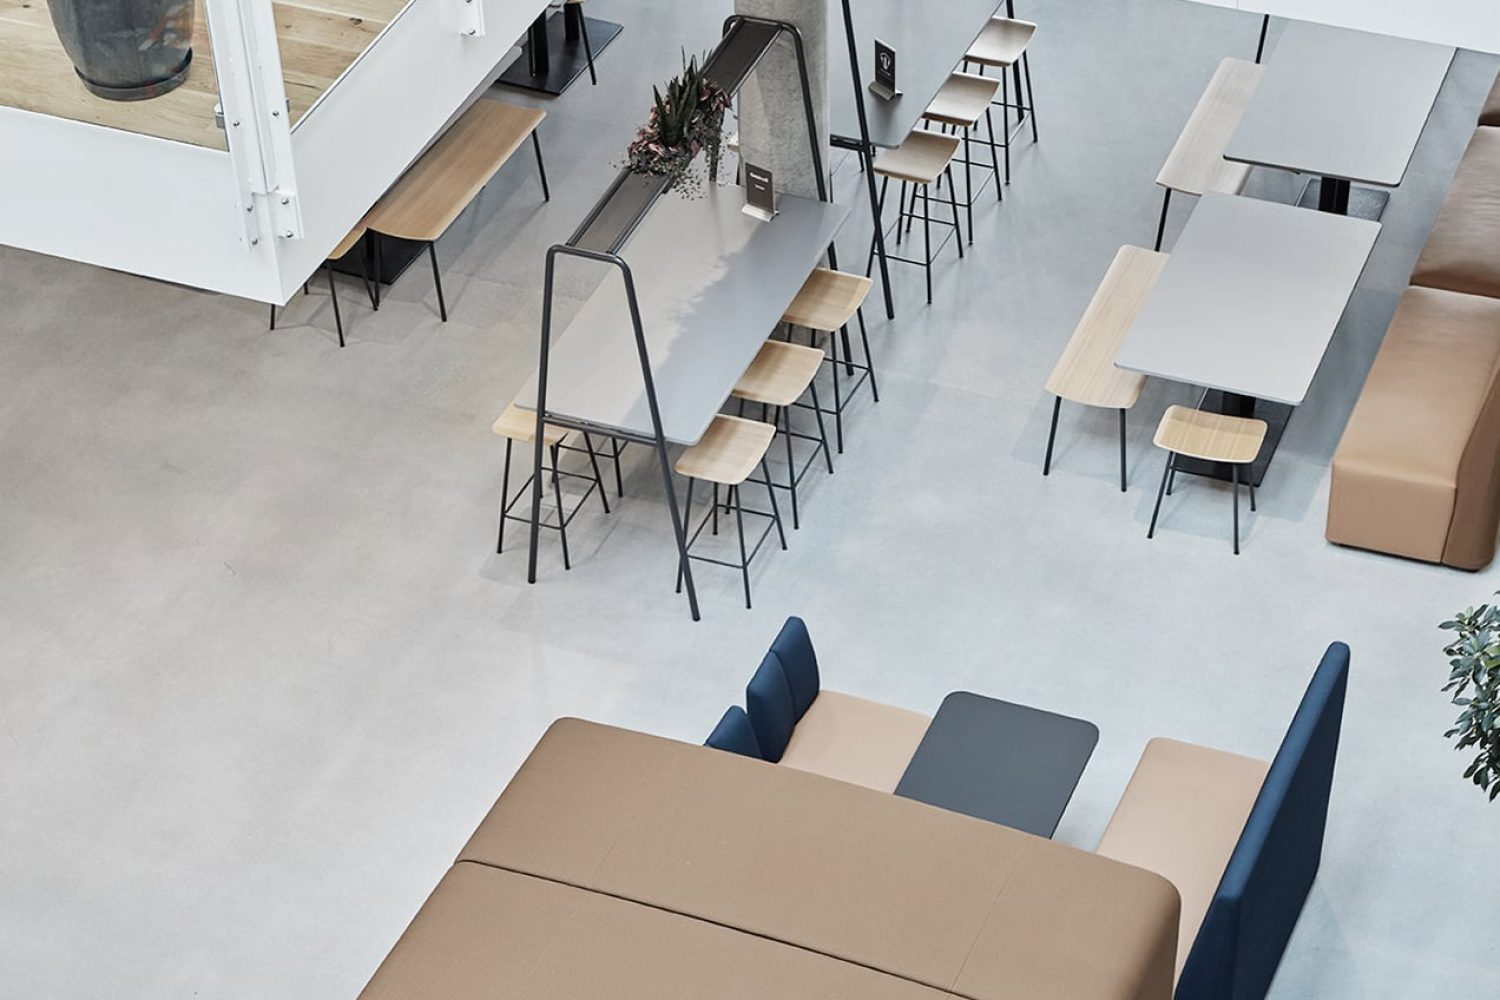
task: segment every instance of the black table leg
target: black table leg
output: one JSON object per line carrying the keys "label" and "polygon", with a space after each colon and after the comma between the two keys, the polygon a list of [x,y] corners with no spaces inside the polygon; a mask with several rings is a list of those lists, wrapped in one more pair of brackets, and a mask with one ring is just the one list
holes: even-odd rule
{"label": "black table leg", "polygon": [[528,66],[533,77],[546,78],[550,68],[550,54],[547,35],[547,17],[545,11],[533,21],[528,33],[527,54]]}
{"label": "black table leg", "polygon": [[498,83],[557,96],[561,94],[589,67],[592,57],[597,57],[623,30],[621,24],[584,16],[581,6],[569,5],[562,10],[541,17],[532,23],[523,46],[525,57],[518,59],[498,79]]}
{"label": "black table leg", "polygon": [[1299,207],[1314,208],[1320,211],[1377,221],[1381,218],[1389,198],[1389,191],[1353,185],[1349,180],[1325,177],[1314,177],[1308,183],[1298,201]]}

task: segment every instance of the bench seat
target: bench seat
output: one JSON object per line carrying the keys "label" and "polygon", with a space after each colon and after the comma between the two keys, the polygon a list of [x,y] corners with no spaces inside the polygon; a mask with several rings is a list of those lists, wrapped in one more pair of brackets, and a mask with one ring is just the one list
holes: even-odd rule
{"label": "bench seat", "polygon": [[779,764],[888,793],[893,793],[932,720],[922,713],[823,689],[798,722]]}
{"label": "bench seat", "polygon": [[1481,126],[1475,130],[1412,274],[1411,284],[1500,298],[1500,217],[1500,128]]}
{"label": "bench seat", "polygon": [[1500,126],[1500,74],[1497,74],[1495,82],[1488,94],[1482,107],[1479,115],[1477,124],[1481,126]]}
{"label": "bench seat", "polygon": [[1099,854],[1163,875],[1178,891],[1181,901],[1176,972],[1179,976],[1194,941],[1261,788],[1269,765],[1263,761],[1175,740],[1158,738],[1150,740],[1096,850]]}
{"label": "bench seat", "polygon": [[1226,160],[1223,155],[1261,78],[1263,67],[1241,59],[1225,58],[1220,63],[1169,154],[1155,182],[1168,189],[1196,195],[1212,192],[1240,194],[1251,171],[1250,165]]}
{"label": "bench seat", "polygon": [[1332,542],[1468,569],[1482,568],[1493,556],[1500,511],[1497,454],[1500,449],[1500,402],[1496,393],[1496,369],[1500,362],[1500,299],[1414,286],[1405,291],[1334,456],[1326,534]]}

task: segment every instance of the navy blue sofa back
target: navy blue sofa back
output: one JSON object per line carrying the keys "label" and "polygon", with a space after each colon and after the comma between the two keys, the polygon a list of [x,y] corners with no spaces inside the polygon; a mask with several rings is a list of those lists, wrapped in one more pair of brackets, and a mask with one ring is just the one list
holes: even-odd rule
{"label": "navy blue sofa back", "polygon": [[1319,867],[1346,690],[1350,654],[1347,645],[1335,642],[1326,652],[1275,757],[1179,978],[1174,1000],[1260,1000],[1265,997]]}
{"label": "navy blue sofa back", "polygon": [[736,705],[728,708],[706,741],[705,746],[762,760],[763,754],[748,716],[745,710]]}

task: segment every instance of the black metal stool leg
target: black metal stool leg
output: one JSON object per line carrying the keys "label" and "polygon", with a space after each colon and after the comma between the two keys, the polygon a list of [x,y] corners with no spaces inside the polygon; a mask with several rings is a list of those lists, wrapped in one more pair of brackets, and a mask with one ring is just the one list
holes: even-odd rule
{"label": "black metal stool leg", "polygon": [[[958,250],[959,259],[963,259],[965,255],[962,226],[954,190],[951,162],[945,171],[948,180],[949,198],[955,232],[955,244]],[[972,218],[971,220],[969,242],[973,242]]]}
{"label": "black metal stool leg", "polygon": [[1127,438],[1126,409],[1122,408],[1119,411],[1119,423],[1120,437],[1119,441],[1120,451],[1120,488],[1122,493],[1127,492],[1127,465],[1126,444]]}
{"label": "black metal stool leg", "polygon": [[568,545],[566,537],[566,514],[563,504],[558,473],[560,466],[560,446],[555,445],[551,447],[552,463],[552,482],[555,500],[557,505],[559,522],[559,532],[565,570],[571,570]]}
{"label": "black metal stool leg", "polygon": [[372,289],[368,257],[370,252],[368,244],[361,243],[358,248],[358,256],[361,276],[364,288],[373,308],[378,309],[378,302],[376,294]]}
{"label": "black metal stool leg", "polygon": [[711,509],[712,513],[712,534],[716,536],[718,533],[718,514],[720,505],[719,498],[720,493],[719,484],[715,483],[713,485],[712,505]]}
{"label": "black metal stool leg", "polygon": [[[693,488],[695,480],[690,476],[687,481],[686,500],[685,502],[683,524],[685,532],[691,533],[692,529],[691,518],[691,511]],[[675,593],[681,593],[683,580],[684,564],[683,558],[679,556],[679,561]]]}
{"label": "black metal stool leg", "polygon": [[787,548],[787,543],[774,490],[765,458],[761,459],[761,471],[765,480],[774,523],[779,537],[781,548],[784,552]]}
{"label": "black metal stool leg", "polygon": [[1050,466],[1052,458],[1061,402],[1061,397],[1055,397],[1045,455],[1044,462],[1043,475],[1047,477],[1050,473]]}
{"label": "black metal stool leg", "polygon": [[531,138],[534,148],[537,164],[539,177],[545,201],[550,201],[550,192],[541,148],[537,128],[531,132]]}
{"label": "black metal stool leg", "polygon": [[1010,148],[1011,131],[1009,127],[1009,86],[1007,72],[1003,67],[1000,72],[1002,92],[1002,131],[1004,138],[1003,149],[1005,183],[1009,185],[1011,178]]}
{"label": "black metal stool leg", "polygon": [[751,596],[749,574],[749,560],[745,543],[743,521],[743,512],[739,486],[730,486],[730,498],[733,503],[738,537],[743,582],[747,609],[751,609]]}
{"label": "black metal stool leg", "polygon": [[1038,140],[1037,124],[1035,120],[1034,93],[1029,70],[1029,53],[1023,53],[1020,62],[1024,75],[1027,94],[1026,105],[1026,112],[1030,121],[1034,144]]}
{"label": "black metal stool leg", "polygon": [[783,434],[788,465],[788,480],[791,503],[794,530],[800,529],[800,520],[797,490],[797,471],[795,462],[791,429],[789,408],[780,407],[776,414],[783,426]]}
{"label": "black metal stool leg", "polygon": [[340,348],[345,347],[345,341],[333,270],[330,262],[325,262],[325,267],[327,274],[331,300],[335,316],[336,326]]}
{"label": "black metal stool leg", "polygon": [[597,75],[595,70],[593,53],[587,27],[587,18],[580,8],[579,12],[578,25],[585,52],[587,66],[591,80],[591,85],[597,86]]}
{"label": "black metal stool leg", "polygon": [[428,248],[431,261],[435,285],[440,311],[440,317],[442,322],[446,323],[448,319],[441,281],[438,262],[435,250],[435,242],[428,242]]}
{"label": "black metal stool leg", "polygon": [[381,285],[383,274],[382,247],[381,236],[377,233],[371,232],[367,234],[372,241],[374,264],[374,310],[379,311],[381,296]]}
{"label": "black metal stool leg", "polygon": [[1173,470],[1175,462],[1175,453],[1169,452],[1163,474],[1147,535],[1148,540],[1153,538],[1163,497],[1167,483],[1168,474]]}
{"label": "black metal stool leg", "polygon": [[1162,206],[1154,249],[1160,252],[1163,241],[1165,227],[1168,217],[1168,211],[1172,190],[1169,188],[1165,188]]}
{"label": "black metal stool leg", "polygon": [[856,311],[866,368],[870,382],[873,401],[879,403],[878,386],[873,355],[870,348],[866,326],[861,309]]}
{"label": "black metal stool leg", "polygon": [[602,479],[596,453],[590,435],[586,432],[582,434],[588,453],[595,485],[598,489],[601,503],[606,514],[610,514],[610,509]]}
{"label": "black metal stool leg", "polygon": [[966,185],[965,189],[969,234],[969,242],[972,246],[974,235],[973,205],[975,200],[972,185],[971,126],[964,129],[963,141],[964,159],[964,169]]}
{"label": "black metal stool leg", "polygon": [[932,260],[930,218],[930,198],[928,192],[929,185],[922,185],[922,192],[924,232],[924,269],[926,281],[926,300],[929,305],[933,302],[932,279]]}
{"label": "black metal stool leg", "polygon": [[513,441],[507,437],[506,443],[502,482],[499,529],[498,534],[496,553],[500,554],[503,550],[503,542],[507,517],[508,497],[508,482],[511,466]]}
{"label": "black metal stool leg", "polygon": [[889,185],[890,177],[884,177],[881,182],[881,186],[874,219],[875,233],[872,235],[865,273],[866,278],[871,277],[877,252],[877,238],[883,226],[883,208]]}
{"label": "black metal stool leg", "polygon": [[1239,464],[1231,464],[1233,525],[1233,553],[1239,555]]}
{"label": "black metal stool leg", "polygon": [[1253,465],[1247,468],[1247,481],[1249,489],[1250,507],[1251,512],[1256,512],[1257,508],[1256,503],[1256,487],[1253,477]]}
{"label": "black metal stool leg", "polygon": [[819,432],[820,446],[824,454],[827,470],[830,475],[834,472],[824,418],[815,382],[808,384]]}
{"label": "black metal stool leg", "polygon": [[998,145],[996,141],[993,125],[992,108],[987,108],[985,112],[986,122],[992,161],[992,169],[997,191],[997,200],[1003,203],[1003,182],[999,158]]}
{"label": "black metal stool leg", "polygon": [[844,401],[841,388],[838,338],[830,331],[828,336],[832,362],[831,367],[835,403],[834,411],[836,430],[836,438],[838,451],[842,456],[844,448],[842,412]]}
{"label": "black metal stool leg", "polygon": [[623,498],[623,482],[620,464],[620,456],[624,446],[618,439],[612,439],[612,460],[614,468],[614,472],[617,488],[617,496]]}

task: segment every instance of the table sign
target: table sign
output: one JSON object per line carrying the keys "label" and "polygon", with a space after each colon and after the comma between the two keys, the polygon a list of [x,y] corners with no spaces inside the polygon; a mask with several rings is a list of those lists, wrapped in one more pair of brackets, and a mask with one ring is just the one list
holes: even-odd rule
{"label": "table sign", "polygon": [[869,86],[870,91],[883,99],[888,101],[900,96],[901,92],[896,85],[896,53],[894,49],[875,38],[874,44],[875,50],[875,80]]}
{"label": "table sign", "polygon": [[746,163],[743,170],[745,183],[746,202],[742,209],[744,213],[768,223],[777,214],[776,205],[776,196],[773,173],[769,169]]}

